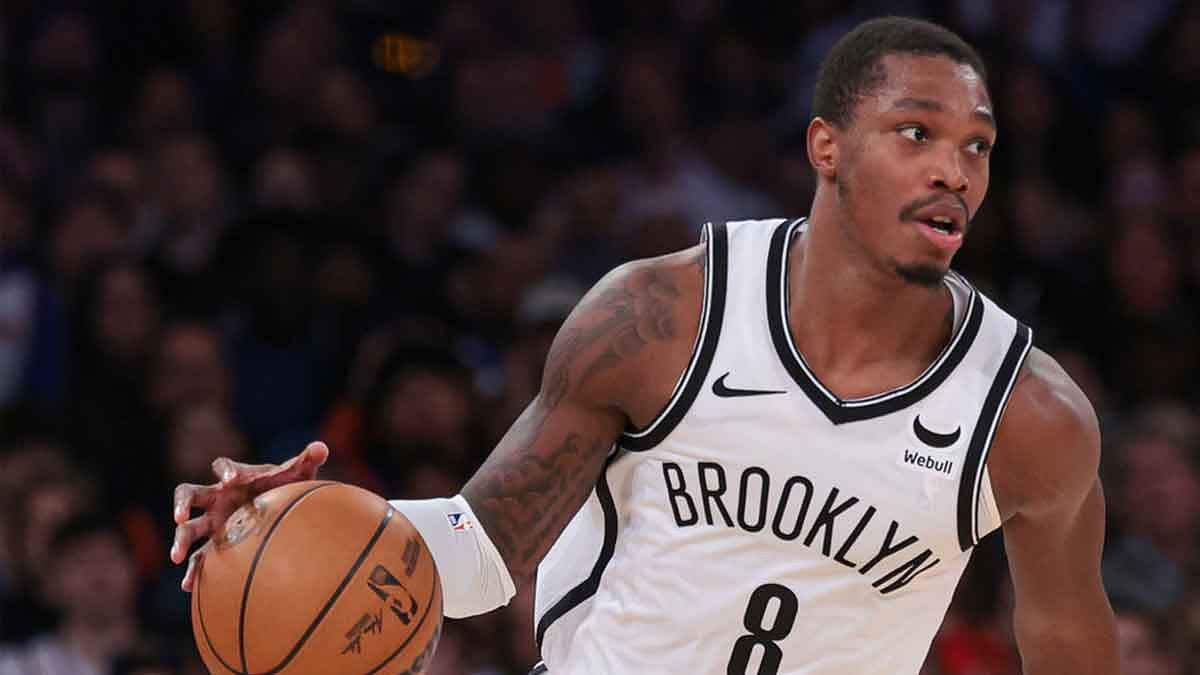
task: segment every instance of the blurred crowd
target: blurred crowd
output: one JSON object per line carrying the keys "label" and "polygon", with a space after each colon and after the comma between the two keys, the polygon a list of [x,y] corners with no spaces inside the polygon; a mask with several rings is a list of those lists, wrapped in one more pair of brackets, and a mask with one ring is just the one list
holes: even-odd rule
{"label": "blurred crowd", "polygon": [[[72,675],[199,673],[180,570],[168,563],[171,489],[179,482],[210,483],[214,457],[277,463],[319,437],[335,450],[323,476],[361,484],[393,499],[454,494],[535,392],[550,338],[583,291],[615,264],[691,245],[704,221],[805,215],[814,189],[803,141],[817,64],[833,41],[864,17],[892,13],[931,17],[960,32],[984,53],[1000,128],[990,191],[956,267],[1032,327],[1038,344],[1061,361],[1094,401],[1105,433],[1103,472],[1109,509],[1105,580],[1118,615],[1127,674],[1200,674],[1200,133],[1200,4],[1169,0],[985,0],[909,1],[627,0],[263,1],[207,0],[4,0],[0,5],[0,675],[39,672]],[[1008,675],[1020,672],[1010,629],[1002,543],[995,535],[976,555],[928,660],[927,675]],[[432,674],[524,674],[536,660],[528,590],[501,613],[448,623]]]}

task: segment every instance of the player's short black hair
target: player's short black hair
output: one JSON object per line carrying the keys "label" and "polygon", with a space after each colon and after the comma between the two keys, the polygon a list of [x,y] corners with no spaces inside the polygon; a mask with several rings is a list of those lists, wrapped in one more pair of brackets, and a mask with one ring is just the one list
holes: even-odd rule
{"label": "player's short black hair", "polygon": [[986,70],[978,52],[955,33],[932,22],[906,17],[885,17],[865,21],[841,38],[831,49],[820,66],[813,99],[812,113],[843,129],[851,123],[856,104],[883,82],[886,75],[881,60],[885,55],[896,53],[947,57],[959,63],[971,66],[986,83]]}

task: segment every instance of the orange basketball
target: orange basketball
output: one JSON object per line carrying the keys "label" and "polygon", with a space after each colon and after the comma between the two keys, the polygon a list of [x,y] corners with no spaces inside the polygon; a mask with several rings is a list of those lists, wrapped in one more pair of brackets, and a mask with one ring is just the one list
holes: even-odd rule
{"label": "orange basketball", "polygon": [[192,596],[192,627],[198,650],[211,673],[243,675],[419,674],[429,663],[440,636],[442,621],[442,590],[433,560],[417,530],[382,498],[358,487],[330,481],[308,481],[284,486],[265,493],[232,514],[207,551]]}

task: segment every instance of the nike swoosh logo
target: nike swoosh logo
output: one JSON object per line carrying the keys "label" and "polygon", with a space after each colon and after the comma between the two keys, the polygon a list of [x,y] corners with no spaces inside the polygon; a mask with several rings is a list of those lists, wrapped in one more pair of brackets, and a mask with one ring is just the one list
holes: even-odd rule
{"label": "nike swoosh logo", "polygon": [[936,448],[948,448],[958,441],[961,435],[961,426],[949,433],[940,433],[933,431],[922,425],[918,415],[914,420],[913,427],[914,433],[921,442],[929,446]]}
{"label": "nike swoosh logo", "polygon": [[730,375],[729,371],[718,378],[713,384],[712,389],[714,394],[720,397],[732,397],[751,396],[781,394],[787,393],[786,391],[776,390],[741,389],[728,387],[725,383],[726,378]]}

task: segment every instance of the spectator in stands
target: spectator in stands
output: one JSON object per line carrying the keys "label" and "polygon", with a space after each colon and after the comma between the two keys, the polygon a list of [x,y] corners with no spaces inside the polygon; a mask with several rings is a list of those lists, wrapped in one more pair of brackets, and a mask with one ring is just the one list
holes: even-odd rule
{"label": "spectator in stands", "polygon": [[133,562],[128,553],[128,547],[117,524],[87,512],[66,520],[56,528],[47,548],[48,555],[43,568],[43,597],[61,613],[59,623],[53,631],[39,635],[22,645],[0,651],[0,675],[26,675],[40,672],[79,675],[111,675],[115,661],[123,655],[142,648],[148,640],[140,628],[136,608],[138,590]]}
{"label": "spectator in stands", "polygon": [[1184,664],[1177,650],[1170,640],[1171,632],[1162,619],[1151,614],[1130,609],[1116,608],[1118,646],[1121,659],[1122,671],[1123,675],[1185,675]]}
{"label": "spectator in stands", "polygon": [[1112,512],[1117,522],[1119,535],[1110,542],[1110,550],[1120,550],[1123,538],[1142,541],[1174,564],[1181,573],[1192,579],[1200,567],[1200,542],[1195,535],[1200,525],[1200,472],[1197,468],[1198,455],[1194,439],[1185,440],[1167,432],[1142,423],[1129,434],[1128,438],[1111,452],[1108,458]]}
{"label": "spectator in stands", "polygon": [[75,516],[97,506],[97,486],[81,478],[70,465],[62,464],[56,459],[32,459],[35,465],[25,477],[26,481],[14,490],[12,520],[8,528],[9,546],[13,553],[12,583],[3,599],[3,610],[0,614],[0,642],[20,642],[53,625],[55,617],[54,607],[45,594],[49,580],[46,573],[55,555],[53,540],[54,534],[63,523]]}
{"label": "spectator in stands", "polygon": [[66,328],[60,295],[36,267],[33,218],[27,198],[15,182],[0,179],[0,297],[5,299],[0,305],[0,407],[20,401],[46,409],[56,408],[63,396]]}
{"label": "spectator in stands", "polygon": [[231,376],[217,332],[204,323],[183,321],[170,323],[164,327],[149,382],[149,398],[156,412],[162,420],[169,420],[179,413],[194,406],[209,405],[227,410],[231,403]]}
{"label": "spectator in stands", "polygon": [[[131,258],[117,257],[98,261],[82,278],[71,326],[70,402],[68,431],[72,446],[85,452],[78,458],[101,476],[108,491],[120,501],[151,502],[164,474],[159,452],[162,430],[155,424],[145,393],[163,311],[156,284],[147,269]],[[130,471],[133,466],[143,467],[138,471]]]}

